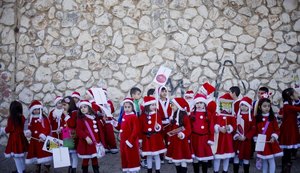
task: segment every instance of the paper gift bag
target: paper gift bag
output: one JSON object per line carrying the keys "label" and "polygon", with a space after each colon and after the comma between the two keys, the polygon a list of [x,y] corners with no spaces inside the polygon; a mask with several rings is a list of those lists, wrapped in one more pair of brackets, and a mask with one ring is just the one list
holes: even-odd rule
{"label": "paper gift bag", "polygon": [[258,134],[256,145],[255,147],[255,151],[264,151],[265,146],[266,142],[266,135],[260,134]]}
{"label": "paper gift bag", "polygon": [[53,157],[53,162],[54,168],[67,167],[71,165],[70,160],[69,151],[67,147],[58,147],[60,148],[56,148],[52,149]]}
{"label": "paper gift bag", "polygon": [[52,153],[52,151],[54,148],[58,148],[58,147],[63,145],[63,141],[57,138],[54,138],[50,136],[47,136],[45,142],[44,142],[42,150]]}

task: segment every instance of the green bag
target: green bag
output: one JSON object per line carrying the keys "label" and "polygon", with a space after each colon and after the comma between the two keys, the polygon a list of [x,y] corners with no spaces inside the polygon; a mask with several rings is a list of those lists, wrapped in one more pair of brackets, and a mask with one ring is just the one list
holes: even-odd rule
{"label": "green bag", "polygon": [[63,145],[64,147],[68,147],[70,149],[75,149],[75,145],[74,140],[73,138],[66,138],[68,139],[63,139]]}

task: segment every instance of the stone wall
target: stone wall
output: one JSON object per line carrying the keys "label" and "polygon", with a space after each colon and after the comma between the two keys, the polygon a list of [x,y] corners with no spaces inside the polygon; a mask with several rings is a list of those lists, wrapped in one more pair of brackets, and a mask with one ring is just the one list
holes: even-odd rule
{"label": "stone wall", "polygon": [[[17,99],[24,103],[25,108],[34,99],[40,100],[48,107],[52,105],[53,98],[57,95],[69,94],[75,90],[84,95],[86,89],[98,85],[108,87],[109,96],[116,104],[125,97],[131,87],[137,86],[145,91],[152,86],[151,82],[158,68],[163,65],[173,69],[171,77],[174,86],[182,80],[184,89],[192,89],[196,91],[203,82],[208,81],[214,83],[220,72],[221,65],[226,60],[232,61],[246,87],[245,93],[254,99],[258,86],[269,86],[273,93],[273,101],[275,106],[279,106],[281,97],[281,91],[295,83],[295,74],[299,74],[300,13],[299,0],[153,0],[20,0],[1,0],[0,5],[0,37],[1,74],[0,78],[1,98],[0,102],[1,126],[6,124],[7,109],[11,100]],[[220,88],[223,92],[233,85],[242,85],[232,67],[226,67]]]}

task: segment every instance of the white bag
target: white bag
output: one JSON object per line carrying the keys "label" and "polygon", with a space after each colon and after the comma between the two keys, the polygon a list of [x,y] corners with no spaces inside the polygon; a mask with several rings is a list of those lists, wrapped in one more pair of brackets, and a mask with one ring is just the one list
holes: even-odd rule
{"label": "white bag", "polygon": [[52,149],[53,157],[53,162],[54,168],[67,167],[71,165],[69,153],[69,149],[66,147],[60,147],[58,148],[54,148]]}
{"label": "white bag", "polygon": [[266,142],[266,135],[262,134],[258,134],[257,141],[256,142],[255,151],[264,151],[265,146]]}
{"label": "white bag", "polygon": [[103,145],[101,144],[103,143],[99,143],[97,144],[96,144],[97,158],[101,158],[105,156],[105,149]]}

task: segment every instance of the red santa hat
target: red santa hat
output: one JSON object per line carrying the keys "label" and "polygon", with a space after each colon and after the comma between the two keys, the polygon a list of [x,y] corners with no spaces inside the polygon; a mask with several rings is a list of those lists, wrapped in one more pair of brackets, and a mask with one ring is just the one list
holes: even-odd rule
{"label": "red santa hat", "polygon": [[205,95],[203,94],[197,93],[195,97],[194,98],[194,103],[197,103],[202,102],[206,104],[207,106],[207,99]]}
{"label": "red santa hat", "polygon": [[87,100],[81,100],[79,104],[79,107],[83,106],[81,105],[86,105],[90,107],[92,107],[91,103]]}
{"label": "red santa hat", "polygon": [[194,96],[194,92],[191,90],[187,90],[185,94],[184,93],[184,97],[189,97],[193,98]]}
{"label": "red santa hat", "polygon": [[[188,114],[190,111],[190,110],[188,102],[183,98],[177,97],[178,98],[173,98],[171,101],[172,104],[176,105],[176,107],[181,111],[177,111],[176,122],[177,125],[179,125],[179,112],[182,111],[186,111]],[[170,118],[171,119],[172,119],[174,115],[174,113],[172,110],[172,114]]]}
{"label": "red santa hat", "polygon": [[208,96],[214,92],[215,91],[215,87],[214,87],[209,83],[207,82],[203,84],[199,89],[199,91],[201,91],[204,95]]}
{"label": "red santa hat", "polygon": [[33,110],[38,109],[40,109],[39,119],[42,119],[42,112],[43,106],[41,102],[37,100],[33,100],[29,106],[29,110],[30,114],[29,124],[31,123]]}
{"label": "red santa hat", "polygon": [[80,101],[81,97],[80,93],[75,91],[75,92],[72,93],[71,97],[74,97],[79,99]]}
{"label": "red santa hat", "polygon": [[91,89],[89,89],[86,91],[87,95],[88,95],[92,98],[94,98],[94,95]]}
{"label": "red santa hat", "polygon": [[[239,106],[240,105],[242,104],[245,105],[250,109],[248,109],[249,121],[252,121],[251,115],[252,105],[252,99],[246,96],[244,97],[240,100]],[[239,117],[240,115],[240,111],[241,111],[239,108],[238,115]]]}
{"label": "red santa hat", "polygon": [[126,98],[122,101],[121,105],[123,106],[125,102],[126,103],[127,102],[133,104],[134,106],[134,99],[132,98]]}
{"label": "red santa hat", "polygon": [[57,96],[54,101],[54,105],[57,105],[57,103],[63,100],[63,97],[59,96]]}
{"label": "red santa hat", "polygon": [[151,105],[152,104],[156,104],[156,99],[154,97],[150,96],[146,96],[145,95],[144,100],[143,106]]}

